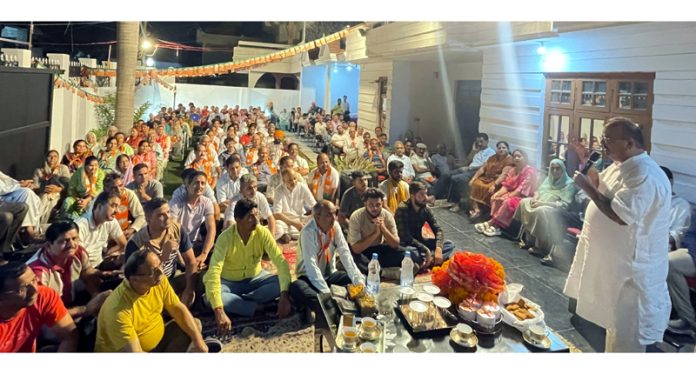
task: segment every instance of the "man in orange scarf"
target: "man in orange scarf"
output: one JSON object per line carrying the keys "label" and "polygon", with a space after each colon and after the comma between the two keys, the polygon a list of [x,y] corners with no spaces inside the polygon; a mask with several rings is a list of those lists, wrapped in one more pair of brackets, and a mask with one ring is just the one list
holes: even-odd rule
{"label": "man in orange scarf", "polygon": [[389,178],[381,183],[379,187],[386,194],[385,206],[392,214],[395,213],[399,203],[408,201],[409,197],[409,185],[404,181],[402,179],[404,164],[398,160],[393,160],[388,164]]}
{"label": "man in orange scarf", "polygon": [[317,201],[327,200],[335,202],[340,180],[340,176],[337,170],[330,164],[330,160],[328,154],[324,153],[320,153],[317,157],[317,168],[310,174],[309,185],[312,193]]}

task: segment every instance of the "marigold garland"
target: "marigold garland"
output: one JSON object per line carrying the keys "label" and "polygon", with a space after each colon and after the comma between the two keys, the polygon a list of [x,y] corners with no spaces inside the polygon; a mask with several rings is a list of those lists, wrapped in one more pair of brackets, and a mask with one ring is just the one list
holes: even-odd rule
{"label": "marigold garland", "polygon": [[500,293],[504,290],[505,278],[505,270],[499,262],[484,255],[465,251],[456,253],[453,257],[445,262],[439,267],[434,267],[431,279],[433,284],[437,285],[448,298],[456,305],[466,298],[474,298],[481,302],[496,302]]}

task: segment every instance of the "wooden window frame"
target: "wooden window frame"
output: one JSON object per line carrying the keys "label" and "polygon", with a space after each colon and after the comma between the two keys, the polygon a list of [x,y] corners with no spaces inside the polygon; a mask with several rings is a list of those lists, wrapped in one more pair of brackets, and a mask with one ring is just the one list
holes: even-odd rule
{"label": "wooden window frame", "polygon": [[[566,140],[570,141],[571,136],[581,137],[581,119],[586,118],[607,120],[619,116],[628,118],[641,125],[644,134],[646,151],[650,152],[651,146],[652,122],[652,108],[654,101],[654,92],[653,92],[655,73],[544,73],[546,81],[543,139],[542,158],[548,158],[549,147],[550,115],[570,115],[570,125]],[[619,83],[624,81],[637,82],[643,82],[648,84],[647,97],[647,106],[646,110],[624,109],[619,108]],[[582,105],[582,81],[606,81],[605,107],[588,106]],[[551,103],[551,88],[553,80],[572,80],[571,104]],[[591,149],[591,137],[588,141],[588,145]]]}

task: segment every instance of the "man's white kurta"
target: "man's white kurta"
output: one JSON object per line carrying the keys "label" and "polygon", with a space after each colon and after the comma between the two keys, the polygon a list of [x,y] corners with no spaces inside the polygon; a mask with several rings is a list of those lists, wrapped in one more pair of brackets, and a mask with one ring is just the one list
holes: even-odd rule
{"label": "man's white kurta", "polygon": [[[647,345],[661,340],[669,319],[671,306],[666,281],[668,269],[668,246],[671,190],[669,182],[662,170],[645,152],[620,164],[612,164],[600,174],[599,192],[612,199],[611,208],[628,225],[622,226],[614,222],[601,212],[592,201],[587,208],[584,224],[574,259],[564,290],[565,294],[578,300],[576,314],[607,329],[614,328],[618,319],[631,314],[639,316],[639,344]],[[624,294],[633,287],[639,296],[637,300],[630,300],[620,303],[620,295]]]}

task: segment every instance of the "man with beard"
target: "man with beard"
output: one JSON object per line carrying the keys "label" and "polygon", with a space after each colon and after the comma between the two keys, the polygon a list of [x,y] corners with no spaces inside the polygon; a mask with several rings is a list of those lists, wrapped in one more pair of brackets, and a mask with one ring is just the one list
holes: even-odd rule
{"label": "man with beard", "polygon": [[367,190],[369,177],[362,171],[358,170],[353,172],[351,175],[352,181],[352,185],[343,195],[340,201],[340,208],[338,218],[338,220],[342,227],[347,229],[348,225],[348,221],[353,212],[364,206],[363,197],[364,194]]}
{"label": "man with beard", "polygon": [[384,201],[386,207],[390,212],[394,213],[400,203],[408,201],[409,195],[409,185],[404,181],[402,179],[404,164],[398,160],[393,160],[388,164],[389,178],[380,183],[379,187],[386,197]]}
{"label": "man with beard", "polygon": [[[415,248],[424,261],[422,265],[424,269],[433,266],[440,266],[442,262],[450,257],[454,248],[453,242],[448,241],[444,241],[444,235],[443,231],[437,222],[431,210],[427,205],[428,198],[426,186],[422,183],[417,181],[410,185],[410,197],[408,201],[399,205],[395,215],[400,243],[404,247],[410,246]],[[429,225],[436,237],[435,239],[424,239],[422,235],[422,230],[425,223]]]}
{"label": "man with beard", "polygon": [[[384,193],[376,188],[369,188],[363,195],[364,207],[357,210],[350,216],[348,235],[348,242],[351,247],[355,262],[362,272],[367,273],[367,266],[373,253],[378,253],[379,262],[382,267],[398,267],[403,259],[404,249],[399,246],[399,238],[395,221],[393,215],[383,207]],[[414,256],[415,262],[418,256]]]}
{"label": "man with beard", "polygon": [[328,154],[324,153],[320,153],[317,157],[317,168],[310,174],[309,185],[311,191],[317,201],[324,200],[335,201],[340,181],[340,175],[336,169],[331,164]]}

